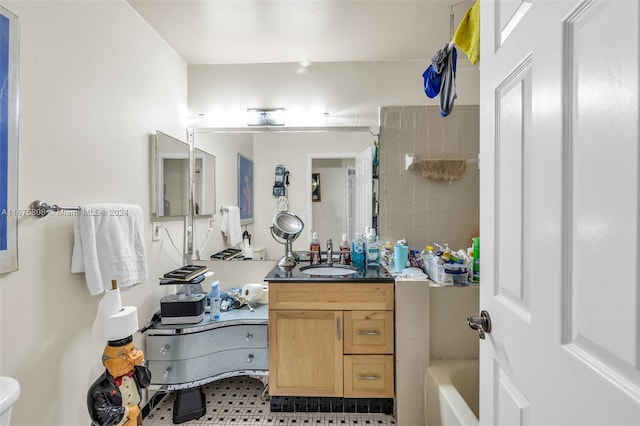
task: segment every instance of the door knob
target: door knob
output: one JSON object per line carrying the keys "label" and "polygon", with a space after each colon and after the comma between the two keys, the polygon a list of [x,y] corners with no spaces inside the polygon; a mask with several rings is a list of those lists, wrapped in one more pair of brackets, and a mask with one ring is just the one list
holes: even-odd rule
{"label": "door knob", "polygon": [[485,339],[485,333],[489,333],[491,330],[491,321],[489,313],[485,310],[482,310],[479,317],[469,316],[467,318],[467,322],[470,328],[478,331],[480,339]]}

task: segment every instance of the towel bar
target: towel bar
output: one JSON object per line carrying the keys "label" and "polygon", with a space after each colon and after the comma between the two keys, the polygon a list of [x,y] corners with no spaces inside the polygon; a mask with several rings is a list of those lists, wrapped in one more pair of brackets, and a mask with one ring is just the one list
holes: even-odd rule
{"label": "towel bar", "polygon": [[54,204],[50,204],[45,201],[41,200],[37,200],[32,202],[30,207],[32,215],[38,217],[44,217],[48,215],[50,211],[58,212],[61,211],[71,211],[80,212],[81,208],[80,206],[73,206],[69,207],[61,206]]}

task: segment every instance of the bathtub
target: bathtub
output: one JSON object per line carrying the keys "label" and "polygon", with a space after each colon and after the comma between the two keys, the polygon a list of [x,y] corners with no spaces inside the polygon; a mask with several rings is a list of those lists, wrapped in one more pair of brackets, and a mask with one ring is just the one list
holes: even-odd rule
{"label": "bathtub", "polygon": [[479,422],[479,365],[477,359],[463,359],[459,360],[433,360],[427,369],[425,380],[425,414],[427,426],[477,426]]}

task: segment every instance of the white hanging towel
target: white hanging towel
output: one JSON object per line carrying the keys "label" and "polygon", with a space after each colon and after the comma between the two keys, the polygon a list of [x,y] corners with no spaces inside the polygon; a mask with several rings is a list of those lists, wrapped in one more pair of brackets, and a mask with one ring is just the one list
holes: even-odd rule
{"label": "white hanging towel", "polygon": [[228,243],[232,248],[242,242],[242,237],[240,213],[239,207],[235,206],[228,206],[222,209],[221,230],[227,238]]}
{"label": "white hanging towel", "polygon": [[143,214],[141,206],[124,204],[92,204],[82,206],[74,225],[74,244],[71,265],[71,273],[85,273],[86,282],[91,295],[97,295],[111,288],[111,280],[117,280],[118,288],[124,289],[147,281],[148,273],[144,240]]}

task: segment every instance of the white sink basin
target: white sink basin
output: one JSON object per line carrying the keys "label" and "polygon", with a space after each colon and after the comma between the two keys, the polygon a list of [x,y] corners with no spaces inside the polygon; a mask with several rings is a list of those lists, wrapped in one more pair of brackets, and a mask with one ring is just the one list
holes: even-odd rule
{"label": "white sink basin", "polygon": [[317,265],[313,265],[300,268],[300,271],[306,274],[310,275],[333,276],[338,276],[349,275],[357,273],[359,271],[355,268],[350,266],[344,265],[331,266]]}

